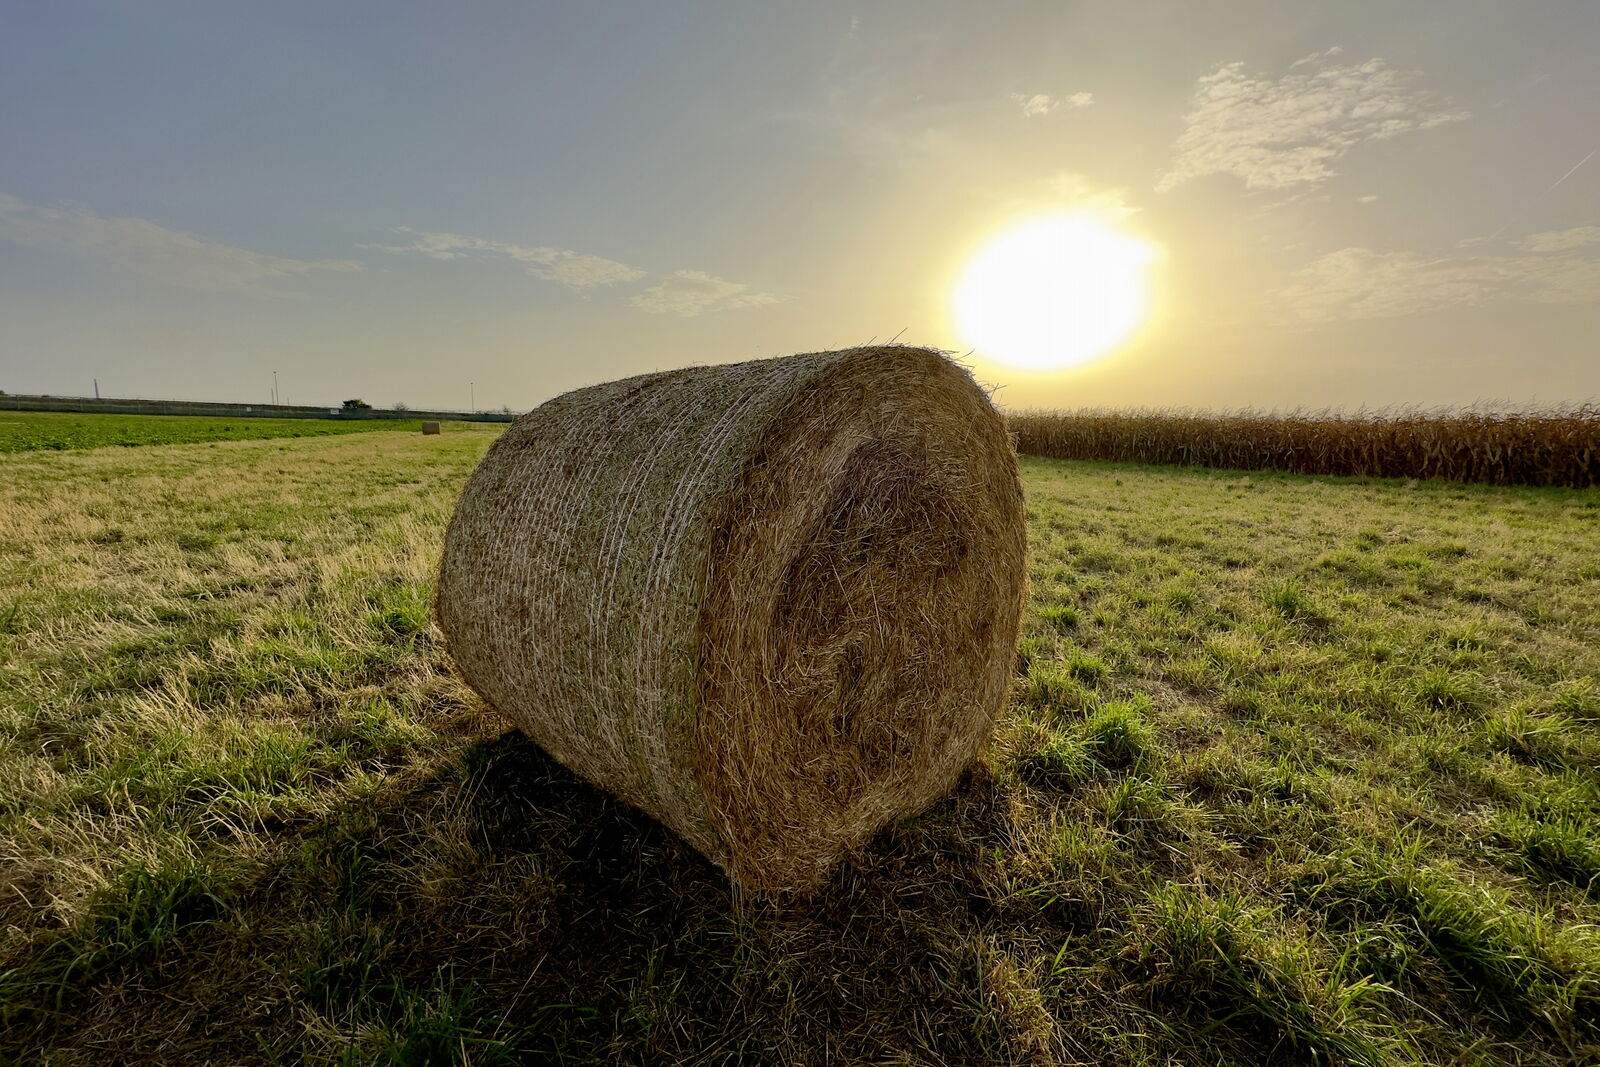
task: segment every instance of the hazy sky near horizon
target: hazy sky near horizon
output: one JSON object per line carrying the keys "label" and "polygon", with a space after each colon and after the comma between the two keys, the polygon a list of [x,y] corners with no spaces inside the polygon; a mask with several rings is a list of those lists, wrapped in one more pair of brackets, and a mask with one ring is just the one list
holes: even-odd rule
{"label": "hazy sky near horizon", "polygon": [[525,408],[578,385],[645,371],[837,347],[892,337],[964,352],[949,306],[960,269],[995,231],[1033,214],[1089,209],[1156,247],[1149,320],[1131,340],[1099,362],[1052,373],[1014,371],[973,352],[967,360],[1009,406],[1308,407],[1600,398],[1600,4],[1591,0],[1369,2],[805,3],[90,3],[21,1],[0,10],[0,389],[113,395],[266,401],[275,369],[288,401],[464,406]]}

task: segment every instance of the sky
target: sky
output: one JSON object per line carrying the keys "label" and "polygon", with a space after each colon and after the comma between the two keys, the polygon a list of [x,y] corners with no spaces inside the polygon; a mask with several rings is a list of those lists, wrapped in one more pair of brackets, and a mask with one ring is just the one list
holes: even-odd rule
{"label": "sky", "polygon": [[[1593,0],[1310,2],[927,2],[469,4],[15,0],[0,7],[0,390],[200,399],[266,402],[276,373],[286,402],[526,409],[573,387],[647,371],[900,339],[953,351],[1006,407],[1340,408],[1600,400],[1600,3]],[[950,312],[961,270],[995,236],[1021,219],[1086,211],[1150,246],[1148,315],[1133,335],[1098,361],[1054,371],[1018,371],[971,347]]]}

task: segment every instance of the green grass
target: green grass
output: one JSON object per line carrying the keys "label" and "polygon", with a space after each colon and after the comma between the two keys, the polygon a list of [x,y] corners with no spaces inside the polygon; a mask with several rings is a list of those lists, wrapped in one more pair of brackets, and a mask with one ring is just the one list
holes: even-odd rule
{"label": "green grass", "polygon": [[383,430],[420,432],[420,420],[340,420],[54,412],[0,411],[0,453],[94,448],[108,446],[138,446],[236,440],[314,437]]}
{"label": "green grass", "polygon": [[989,756],[944,803],[882,834],[813,901],[733,900],[717,871],[657,825],[581,783],[503,724],[454,679],[430,621],[433,567],[454,496],[494,431],[432,437],[386,434],[6,456],[0,484],[0,1061],[64,1063],[219,1063],[1572,1064],[1600,1058],[1600,492],[1345,480],[1025,459],[1034,573],[1014,698]]}

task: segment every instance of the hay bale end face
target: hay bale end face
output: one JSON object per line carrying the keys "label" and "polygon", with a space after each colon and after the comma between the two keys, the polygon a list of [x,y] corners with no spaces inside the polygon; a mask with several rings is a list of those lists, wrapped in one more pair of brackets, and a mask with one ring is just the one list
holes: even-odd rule
{"label": "hay bale end face", "polygon": [[441,424],[437,421],[424,421],[421,426],[421,431],[423,435],[437,435],[441,433]]}
{"label": "hay bale end face", "polygon": [[932,350],[889,345],[673,371],[579,389],[518,418],[490,449],[460,498],[443,547],[437,611],[453,657],[467,682],[565,766],[669,826],[751,891],[813,889],[847,855],[889,822],[916,813],[947,792],[986,743],[1009,689],[1025,585],[1025,521],[1015,459],[1002,420],[967,372]]}

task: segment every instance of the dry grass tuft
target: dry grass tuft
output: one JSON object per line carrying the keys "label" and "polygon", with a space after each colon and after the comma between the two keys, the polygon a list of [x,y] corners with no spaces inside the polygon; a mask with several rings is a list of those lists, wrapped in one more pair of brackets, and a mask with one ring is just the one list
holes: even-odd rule
{"label": "dry grass tuft", "polygon": [[439,593],[439,621],[465,680],[564,764],[668,825],[751,891],[808,890],[882,827],[947,793],[987,740],[1007,696],[1024,590],[1025,520],[1015,462],[1002,422],[969,375],[934,351],[889,345],[647,375],[567,393],[522,418],[495,444],[465,489],[445,542]]}

